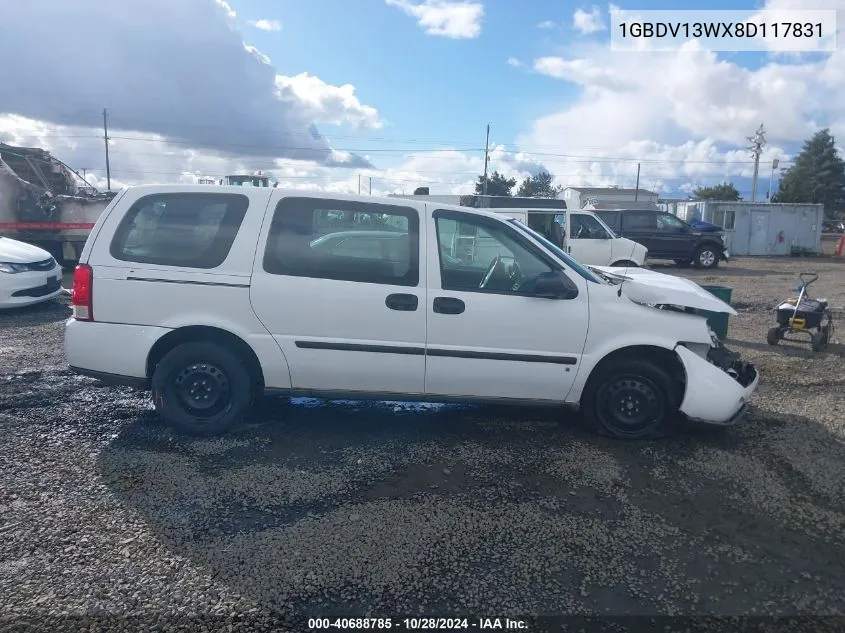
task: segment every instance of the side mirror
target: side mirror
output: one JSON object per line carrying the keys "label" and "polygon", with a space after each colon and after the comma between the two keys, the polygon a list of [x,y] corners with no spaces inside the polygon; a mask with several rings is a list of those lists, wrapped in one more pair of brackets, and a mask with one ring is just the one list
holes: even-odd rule
{"label": "side mirror", "polygon": [[563,273],[556,272],[542,274],[535,283],[534,295],[540,298],[555,299],[570,299],[577,296],[577,289]]}

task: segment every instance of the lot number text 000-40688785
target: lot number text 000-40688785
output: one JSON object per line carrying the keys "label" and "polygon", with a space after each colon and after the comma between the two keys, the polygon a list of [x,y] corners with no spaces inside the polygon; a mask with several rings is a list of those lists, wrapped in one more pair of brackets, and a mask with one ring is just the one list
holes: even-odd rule
{"label": "lot number text 000-40688785", "polygon": [[458,630],[523,630],[527,629],[526,621],[507,618],[447,618],[425,617],[403,618],[364,618],[360,617],[344,618],[309,618],[307,624],[308,630],[335,629],[376,630],[424,630],[435,631]]}

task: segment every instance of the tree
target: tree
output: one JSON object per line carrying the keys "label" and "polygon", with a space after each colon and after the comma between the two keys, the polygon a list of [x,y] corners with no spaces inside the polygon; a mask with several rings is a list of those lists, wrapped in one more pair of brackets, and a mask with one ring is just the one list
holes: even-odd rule
{"label": "tree", "polygon": [[715,186],[707,187],[699,187],[694,190],[691,196],[692,200],[739,201],[741,198],[740,194],[732,182],[726,182]]}
{"label": "tree", "polygon": [[527,197],[556,198],[563,188],[562,186],[555,186],[552,184],[553,176],[546,171],[542,171],[532,177],[526,177],[520,185],[516,196]]}
{"label": "tree", "polygon": [[845,163],[835,148],[835,141],[828,129],[822,129],[806,141],[791,167],[785,172],[780,181],[777,192],[772,199],[773,202],[796,203],[824,203],[826,213],[831,214],[845,206]]}
{"label": "tree", "polygon": [[[494,196],[512,196],[511,192],[516,183],[516,179],[512,178],[507,178],[495,170],[492,175],[488,176],[486,194]],[[484,176],[480,175],[475,185],[475,193],[479,195],[484,194]]]}

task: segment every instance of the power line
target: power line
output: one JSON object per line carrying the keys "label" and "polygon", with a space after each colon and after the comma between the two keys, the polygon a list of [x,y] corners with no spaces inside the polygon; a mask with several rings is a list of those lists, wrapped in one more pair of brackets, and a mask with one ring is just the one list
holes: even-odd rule
{"label": "power line", "polygon": [[[340,147],[322,148],[303,146],[274,145],[237,143],[219,143],[208,149],[214,151],[220,148],[247,148],[267,150],[329,152],[346,152],[359,154],[378,153],[383,156],[405,156],[409,154],[430,153],[442,153],[483,152],[484,148],[473,147],[459,148],[450,147],[432,148],[356,148]],[[686,164],[741,165],[753,165],[754,161],[703,159],[673,159],[603,156],[593,156],[547,152],[537,152],[522,151],[514,153],[529,157],[563,158],[566,162],[585,163],[615,163]],[[135,142],[153,142],[171,145],[187,145],[193,148],[199,147],[196,141],[174,140],[162,137],[161,138],[118,136],[111,135],[108,139]],[[62,139],[92,139],[101,137],[86,135],[51,135],[51,138]],[[439,159],[467,160],[465,156],[443,156]],[[790,163],[794,161],[783,159],[780,163]],[[495,157],[495,147],[490,153]]]}

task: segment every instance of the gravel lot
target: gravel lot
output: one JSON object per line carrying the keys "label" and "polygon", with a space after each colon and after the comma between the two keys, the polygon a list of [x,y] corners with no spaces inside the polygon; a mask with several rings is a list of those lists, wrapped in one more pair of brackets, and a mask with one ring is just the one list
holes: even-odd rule
{"label": "gravel lot", "polygon": [[[66,299],[0,317],[0,631],[25,622],[44,630],[306,630],[306,616],[354,615],[397,616],[472,614],[489,618],[538,614],[606,614],[833,615],[845,613],[845,363],[841,344],[814,355],[805,343],[768,348],[764,336],[774,317],[767,311],[794,288],[799,270],[810,268],[822,274],[813,291],[839,309],[840,336],[845,337],[845,265],[827,260],[737,260],[713,273],[683,271],[700,283],[730,284],[739,315],[731,320],[728,345],[756,363],[763,378],[748,421],[724,433],[683,434],[659,442],[621,443],[595,437],[555,411],[267,400],[244,428],[222,439],[195,441],[176,436],[158,421],[145,395],[70,375],[62,354],[62,324],[69,314]],[[808,630],[823,630],[815,620]]]}

